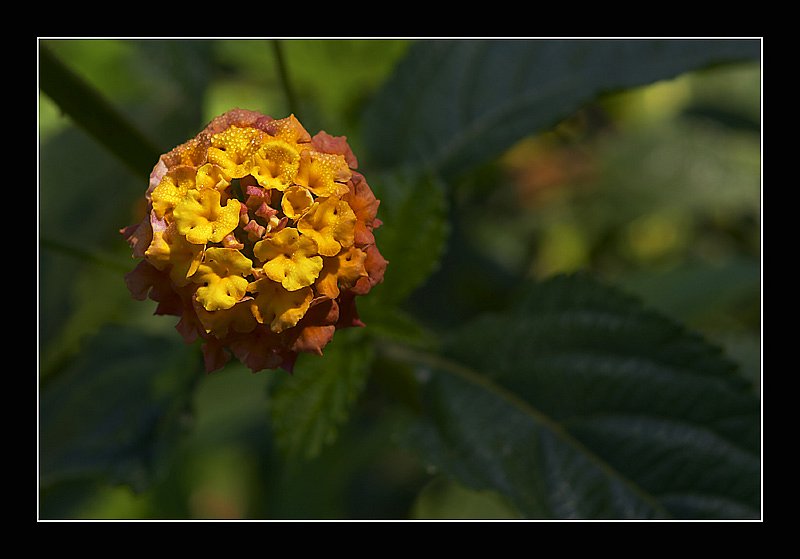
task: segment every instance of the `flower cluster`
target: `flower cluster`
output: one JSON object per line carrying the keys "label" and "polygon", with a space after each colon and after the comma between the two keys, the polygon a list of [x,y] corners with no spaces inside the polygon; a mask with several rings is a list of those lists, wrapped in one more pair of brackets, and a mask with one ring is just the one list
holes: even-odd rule
{"label": "flower cluster", "polygon": [[387,263],[376,246],[372,230],[381,224],[376,216],[379,203],[357,168],[357,161],[344,137],[333,137],[322,131],[312,137],[294,116],[277,120],[253,111],[235,109],[216,118],[194,138],[161,156],[152,173],[146,194],[147,212],[143,220],[122,230],[140,264],[125,278],[133,297],[157,301],[156,313],[180,316],[176,327],[188,343],[202,337],[206,370],[213,371],[228,361],[231,353],[254,371],[282,367],[290,371],[299,352],[321,353],[338,328],[362,325],[355,308],[355,296],[364,295],[382,280]]}

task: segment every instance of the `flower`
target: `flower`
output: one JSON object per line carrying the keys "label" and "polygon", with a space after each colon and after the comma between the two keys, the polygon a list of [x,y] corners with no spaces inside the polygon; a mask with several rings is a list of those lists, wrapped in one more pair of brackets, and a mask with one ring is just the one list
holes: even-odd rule
{"label": "flower", "polygon": [[312,137],[294,115],[278,120],[251,110],[234,109],[212,120],[198,135],[160,157],[153,169],[145,195],[147,211],[141,222],[121,229],[139,263],[125,278],[134,299],[157,301],[156,314],[180,316],[176,328],[188,344],[200,338],[207,372],[221,368],[233,355],[254,371],[283,367],[290,372],[299,352],[321,354],[338,329],[361,325],[354,298],[365,295],[382,280],[387,263],[376,246],[373,230],[382,224],[377,217],[378,201],[358,168],[358,162],[344,136],[334,137],[322,131]]}

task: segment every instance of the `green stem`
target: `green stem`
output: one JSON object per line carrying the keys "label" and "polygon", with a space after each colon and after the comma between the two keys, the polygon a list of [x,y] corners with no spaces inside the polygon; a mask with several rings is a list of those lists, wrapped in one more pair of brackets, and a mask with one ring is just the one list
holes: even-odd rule
{"label": "green stem", "polygon": [[270,41],[278,70],[279,77],[284,93],[288,107],[290,113],[294,114],[297,109],[297,101],[289,77],[282,46],[281,41],[274,39]]}
{"label": "green stem", "polygon": [[59,60],[45,44],[39,42],[39,84],[41,91],[51,98],[56,105],[78,125],[121,160],[126,166],[138,176],[148,175],[158,159],[162,151],[140,131],[115,107],[97,90]]}

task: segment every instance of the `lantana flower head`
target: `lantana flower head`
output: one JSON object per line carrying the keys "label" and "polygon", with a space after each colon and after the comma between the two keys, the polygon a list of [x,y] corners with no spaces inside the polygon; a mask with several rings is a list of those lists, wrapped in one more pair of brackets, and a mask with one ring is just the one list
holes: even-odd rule
{"label": "lantana flower head", "polygon": [[344,137],[334,137],[322,131],[312,137],[293,115],[279,120],[253,111],[234,109],[212,120],[197,136],[161,156],[153,169],[145,195],[147,212],[142,221],[121,230],[139,263],[125,278],[133,297],[157,301],[156,313],[180,316],[176,328],[188,343],[200,338],[207,371],[218,369],[233,355],[254,371],[282,367],[290,371],[299,352],[322,353],[337,329],[362,325],[355,307],[355,297],[365,295],[382,280],[387,263],[378,250],[372,231],[382,223],[377,218],[378,201],[358,168],[358,162]]}

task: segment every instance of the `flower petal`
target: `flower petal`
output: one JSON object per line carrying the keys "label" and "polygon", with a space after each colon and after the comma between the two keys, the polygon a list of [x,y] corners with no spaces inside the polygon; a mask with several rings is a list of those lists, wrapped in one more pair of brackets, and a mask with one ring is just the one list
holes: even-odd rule
{"label": "flower petal", "polygon": [[265,369],[274,369],[280,367],[286,367],[293,362],[293,356],[289,354],[283,346],[281,336],[272,332],[267,326],[257,326],[252,332],[230,338],[229,347],[237,358],[254,372]]}
{"label": "flower petal", "polygon": [[365,268],[367,273],[367,277],[359,278],[351,290],[354,294],[363,295],[367,293],[376,285],[383,281],[384,275],[389,262],[383,257],[376,245],[370,245],[363,250],[366,252]]}
{"label": "flower petal", "polygon": [[263,263],[263,270],[267,277],[279,283],[286,289],[290,291],[295,291],[313,284],[322,268],[322,258],[317,255],[317,246],[311,238],[300,235],[296,229],[287,227],[255,244],[254,249],[254,255]]}
{"label": "flower petal", "polygon": [[196,170],[192,167],[186,166],[179,166],[168,172],[161,180],[151,194],[152,204],[157,216],[161,219],[176,206],[186,195],[189,190],[195,187]]}
{"label": "flower petal", "polygon": [[155,314],[160,315],[167,314],[179,316],[183,313],[185,306],[181,295],[170,282],[168,274],[157,269],[146,260],[142,260],[134,269],[125,276],[125,283],[134,298],[140,300],[150,299],[158,303]]}
{"label": "flower petal", "polygon": [[342,196],[342,200],[346,201],[357,217],[354,234],[354,243],[358,246],[363,247],[375,242],[372,230],[377,227],[380,223],[376,218],[380,201],[377,199],[361,173],[353,173],[352,179],[348,182],[349,189],[348,193]]}
{"label": "flower petal", "polygon": [[295,220],[300,218],[312,205],[314,201],[312,194],[308,190],[303,187],[295,185],[286,189],[281,202],[281,207],[285,215],[290,219]]}
{"label": "flower petal", "polygon": [[223,338],[231,331],[242,333],[246,333],[252,331],[257,325],[256,319],[251,310],[253,298],[245,297],[228,309],[221,309],[213,311],[206,310],[204,306],[198,302],[195,306],[195,310],[200,321],[206,332],[212,334],[218,338]]}
{"label": "flower petal", "polygon": [[264,128],[269,134],[290,144],[308,144],[311,140],[311,136],[292,113],[290,116],[283,119],[273,120],[265,124]]}
{"label": "flower petal", "polygon": [[187,240],[191,243],[204,245],[209,242],[221,242],[224,237],[235,229],[239,222],[240,202],[235,199],[228,200],[225,206],[220,206],[220,193],[213,189],[205,189],[201,190],[189,190],[186,195],[174,208],[173,215],[179,233],[186,236]]}
{"label": "flower petal", "polygon": [[223,367],[230,359],[230,355],[225,349],[225,345],[215,338],[208,338],[201,347],[202,354],[203,354],[205,370],[208,374]]}
{"label": "flower petal", "polygon": [[294,181],[300,165],[300,153],[290,144],[282,140],[266,141],[253,156],[253,166],[250,172],[260,185],[266,188],[275,189],[282,191],[289,187]]}
{"label": "flower petal", "polygon": [[170,170],[178,166],[189,166],[195,168],[207,162],[207,150],[210,144],[208,135],[201,132],[198,136],[178,146],[169,152],[161,156],[157,165],[151,176],[151,181],[162,172],[161,164],[166,170]]}
{"label": "flower petal", "polygon": [[264,137],[264,133],[260,129],[245,127],[231,126],[225,130],[211,136],[211,145],[208,149],[208,161],[220,167],[229,179],[236,178],[241,178],[250,173],[252,165],[252,156],[259,148]]}
{"label": "flower petal", "polygon": [[299,231],[313,239],[318,245],[320,254],[326,256],[334,256],[339,253],[341,248],[353,245],[356,217],[349,205],[344,201],[334,198],[319,199],[305,214],[298,222],[297,227]]}
{"label": "flower petal", "polygon": [[230,186],[230,182],[226,177],[225,171],[220,167],[214,164],[209,163],[202,166],[196,171],[195,185],[198,190],[205,188],[212,188],[222,192],[226,190]]}
{"label": "flower petal", "polygon": [[332,154],[338,154],[343,156],[348,166],[352,169],[357,169],[358,165],[357,159],[352,150],[347,142],[346,136],[332,136],[324,131],[320,131],[310,140],[315,151]]}
{"label": "flower petal", "polygon": [[213,311],[232,308],[246,293],[248,282],[243,276],[251,274],[252,268],[252,262],[236,249],[212,247],[206,250],[204,262],[199,265],[197,271],[191,278],[194,283],[201,284],[196,293],[196,299],[207,311]]}
{"label": "flower petal", "polygon": [[202,255],[202,246],[190,243],[178,233],[175,225],[171,224],[166,230],[154,232],[152,241],[145,254],[148,261],[161,271],[169,268],[170,279],[178,286],[183,286],[189,283],[188,279],[198,268]]}
{"label": "flower petal", "polygon": [[307,188],[316,195],[322,197],[339,196],[348,192],[347,182],[351,176],[351,172],[343,156],[336,154],[330,154],[307,150],[302,152],[298,171],[295,179],[295,183]]}
{"label": "flower petal", "polygon": [[339,296],[341,288],[347,289],[353,287],[360,278],[368,276],[365,266],[367,253],[355,247],[350,247],[334,257],[327,257],[323,259],[323,267],[315,284],[318,292],[331,298],[335,298]]}
{"label": "flower petal", "polygon": [[145,216],[140,222],[127,226],[119,231],[129,244],[132,250],[132,256],[135,258],[143,258],[146,250],[152,241],[153,231],[150,220],[150,216]]}
{"label": "flower petal", "polygon": [[291,346],[292,351],[315,353],[322,356],[322,349],[331,341],[336,329],[336,325],[339,320],[339,307],[336,301],[332,299],[323,297],[313,300],[311,306],[293,333],[295,338]]}
{"label": "flower petal", "polygon": [[311,287],[305,287],[295,291],[288,291],[279,283],[267,278],[262,278],[253,283],[248,287],[249,291],[257,293],[251,306],[252,312],[258,322],[263,324],[267,324],[273,332],[279,333],[296,325],[306,313],[313,299],[313,293]]}

